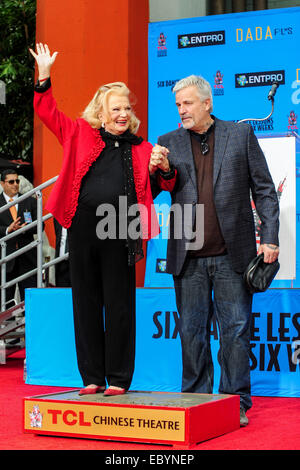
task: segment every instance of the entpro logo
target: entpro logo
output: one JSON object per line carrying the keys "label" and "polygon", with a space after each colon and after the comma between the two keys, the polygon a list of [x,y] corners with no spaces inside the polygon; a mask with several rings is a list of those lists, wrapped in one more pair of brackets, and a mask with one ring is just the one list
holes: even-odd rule
{"label": "entpro logo", "polygon": [[276,81],[279,85],[285,84],[285,70],[280,70],[278,71],[273,71],[251,72],[246,72],[235,74],[235,87],[240,88],[260,86],[268,86],[272,85],[272,83]]}

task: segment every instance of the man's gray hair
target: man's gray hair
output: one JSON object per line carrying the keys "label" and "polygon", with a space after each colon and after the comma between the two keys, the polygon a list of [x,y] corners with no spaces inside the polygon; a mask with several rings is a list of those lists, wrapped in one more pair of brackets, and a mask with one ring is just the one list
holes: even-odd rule
{"label": "man's gray hair", "polygon": [[178,81],[175,85],[173,89],[174,94],[184,88],[191,86],[196,86],[199,95],[202,101],[208,98],[209,98],[211,103],[210,111],[211,113],[213,109],[213,105],[212,90],[210,84],[201,76],[191,75]]}

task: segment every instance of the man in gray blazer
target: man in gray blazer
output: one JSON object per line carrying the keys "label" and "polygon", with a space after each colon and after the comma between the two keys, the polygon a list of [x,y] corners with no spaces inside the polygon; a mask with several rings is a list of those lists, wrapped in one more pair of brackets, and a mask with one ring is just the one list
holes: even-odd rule
{"label": "man in gray blazer", "polygon": [[[220,335],[220,349],[218,355],[221,371],[219,393],[240,394],[241,426],[248,424],[246,412],[252,405],[250,391],[250,318],[252,307],[252,296],[247,290],[243,282],[243,273],[251,260],[257,254],[254,222],[250,194],[252,194],[261,222],[259,253],[264,253],[264,261],[271,264],[278,256],[279,206],[275,188],[263,153],[250,125],[219,120],[212,113],[212,96],[210,84],[201,77],[192,75],[177,82],[174,88],[176,103],[183,127],[160,137],[153,150],[150,162],[150,172],[159,175],[156,181],[158,187],[160,177],[168,177],[168,173],[175,170],[166,166],[166,155],[170,163],[177,171],[177,182],[171,194],[172,201],[167,258],[167,272],[173,274],[177,306],[180,317],[180,331],[183,365],[182,392],[213,393],[213,365],[210,347],[210,329],[212,313],[216,314]],[[180,207],[183,211],[173,211],[173,207]],[[184,216],[188,210],[191,215],[190,219]]]}

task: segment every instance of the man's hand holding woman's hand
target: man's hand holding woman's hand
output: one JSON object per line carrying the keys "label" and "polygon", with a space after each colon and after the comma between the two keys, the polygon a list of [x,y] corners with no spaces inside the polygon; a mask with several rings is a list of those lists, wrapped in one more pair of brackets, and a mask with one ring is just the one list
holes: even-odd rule
{"label": "man's hand holding woman's hand", "polygon": [[171,171],[170,170],[170,165],[169,161],[167,157],[169,150],[168,149],[157,144],[153,147],[152,151],[149,164],[149,170],[150,174],[154,174],[155,172],[158,168],[165,172]]}

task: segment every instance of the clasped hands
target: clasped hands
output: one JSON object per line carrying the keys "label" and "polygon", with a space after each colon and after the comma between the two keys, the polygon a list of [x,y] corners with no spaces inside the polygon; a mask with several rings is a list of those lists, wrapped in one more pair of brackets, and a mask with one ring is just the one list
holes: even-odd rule
{"label": "clasped hands", "polygon": [[7,230],[7,234],[11,233],[27,225],[26,222],[22,224],[20,223],[21,219],[21,217],[19,217],[11,223],[8,227]]}
{"label": "clasped hands", "polygon": [[153,147],[149,163],[149,169],[150,175],[154,174],[157,170],[158,169],[160,169],[165,172],[169,172],[170,170],[170,164],[168,159],[167,156],[169,154],[169,150],[166,148],[157,144]]}

